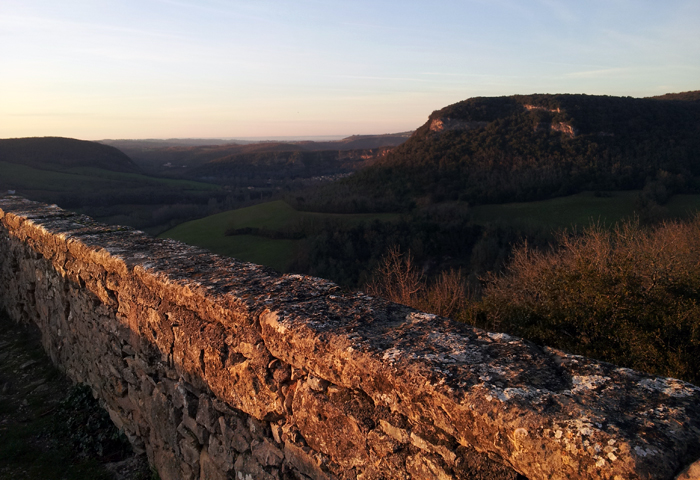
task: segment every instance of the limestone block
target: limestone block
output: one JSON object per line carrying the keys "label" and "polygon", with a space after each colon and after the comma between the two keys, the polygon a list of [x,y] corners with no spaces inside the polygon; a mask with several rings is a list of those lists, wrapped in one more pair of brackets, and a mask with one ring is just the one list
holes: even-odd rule
{"label": "limestone block", "polygon": [[439,454],[449,465],[454,465],[457,457],[454,451],[456,447],[455,445],[445,444],[441,444],[438,439],[425,435],[420,435],[413,431],[410,435],[410,440],[413,445],[425,451]]}
{"label": "limestone block", "polygon": [[193,470],[198,472],[200,469],[200,465],[201,445],[193,438],[187,435],[182,437],[179,443],[180,450],[182,458]]}
{"label": "limestone block", "polygon": [[275,477],[264,470],[263,468],[254,457],[248,454],[238,456],[234,467],[235,473],[235,478],[239,480],[275,480]]}
{"label": "limestone block", "polygon": [[107,407],[106,409],[108,414],[109,414],[111,421],[114,423],[118,430],[124,430],[125,420],[123,419],[121,414],[115,410]]}
{"label": "limestone block", "polygon": [[219,398],[215,397],[211,399],[213,408],[218,412],[227,415],[235,416],[236,412],[232,408]]}
{"label": "limestone block", "polygon": [[279,444],[283,443],[282,439],[283,429],[282,431],[282,426],[277,423],[274,423],[270,425],[272,435],[275,442]]}
{"label": "limestone block", "polygon": [[382,431],[392,438],[397,442],[407,444],[405,443],[410,443],[411,439],[410,433],[406,430],[398,427],[396,427],[384,419],[380,419],[379,424]]}
{"label": "limestone block", "polygon": [[198,442],[198,443],[203,445],[206,444],[209,437],[209,433],[204,427],[200,425],[193,419],[187,415],[183,415],[181,423],[178,426],[178,432],[182,435],[190,435],[194,437]]}
{"label": "limestone block", "polygon": [[178,438],[177,427],[180,421],[170,400],[163,392],[162,388],[159,384],[154,390],[152,396],[145,398],[145,409],[147,413],[146,420],[149,422],[152,432],[156,432],[157,437],[163,439],[172,450],[177,452],[178,448]]}
{"label": "limestone block", "polygon": [[152,456],[149,456],[149,460],[152,460],[161,480],[185,480],[183,477],[181,468],[182,462],[172,451],[158,448],[153,451]]}
{"label": "limestone block", "polygon": [[211,433],[214,433],[218,415],[214,409],[211,400],[206,393],[199,396],[198,406],[195,421]]}
{"label": "limestone block", "polygon": [[405,463],[405,457],[393,455],[383,459],[379,464],[371,464],[357,473],[356,480],[411,480],[412,478],[410,474],[406,472]]}
{"label": "limestone block", "polygon": [[218,418],[218,423],[221,434],[221,440],[227,449],[232,449],[240,453],[247,451],[250,447],[253,437],[250,430],[241,418],[237,416],[230,416],[226,417],[222,416]]}
{"label": "limestone block", "polygon": [[[413,424],[432,424],[459,443],[487,453],[531,479],[608,478],[670,478],[684,463],[700,454],[695,446],[688,450],[676,446],[699,444],[700,389],[672,379],[658,379],[607,364],[548,349],[542,350],[527,342],[504,334],[494,334],[396,306],[375,313],[382,308],[358,294],[355,298],[330,297],[311,306],[289,305],[261,316],[262,333],[272,354],[296,366],[301,366],[339,386],[364,391],[379,407],[402,413]],[[614,440],[614,458],[596,453]],[[672,427],[667,417],[672,410],[676,424],[685,428]],[[348,312],[345,317],[334,312]]]}
{"label": "limestone block", "polygon": [[367,444],[377,458],[376,462],[389,455],[397,452],[400,448],[401,444],[383,432],[378,430],[372,430],[367,436]]}
{"label": "limestone block", "polygon": [[295,393],[293,409],[295,421],[306,442],[314,449],[326,453],[336,462],[346,468],[360,467],[368,463],[369,457],[366,441],[366,435],[359,423],[353,418],[345,414],[341,405],[332,403],[328,397],[312,390],[307,384],[303,384]]}
{"label": "limestone block", "polygon": [[128,387],[127,383],[120,378],[111,378],[111,393],[117,397],[125,397],[128,393]]}
{"label": "limestone block", "polygon": [[455,480],[453,476],[445,470],[439,461],[436,457],[428,456],[421,454],[417,454],[413,456],[409,456],[406,460],[407,471],[417,480]]}
{"label": "limestone block", "polygon": [[164,381],[164,383],[169,383],[173,386],[169,389],[172,393],[173,405],[183,410],[183,414],[193,418],[196,417],[197,411],[198,409],[199,397],[190,391],[191,387],[186,382],[180,381],[176,383],[169,381]]}
{"label": "limestone block", "polygon": [[137,409],[132,400],[128,395],[124,395],[126,396],[110,397],[108,403],[112,404],[118,407],[122,411],[126,414],[130,414]]}
{"label": "limestone block", "polygon": [[235,460],[238,455],[235,450],[233,450],[230,444],[225,443],[222,439],[216,436],[210,436],[207,450],[209,460],[215,464],[216,464],[217,468],[224,472],[228,472],[233,468]]}
{"label": "limestone block", "polygon": [[313,480],[330,480],[330,476],[322,470],[316,459],[301,447],[290,442],[285,443],[285,462],[294,469]]}
{"label": "limestone block", "polygon": [[[128,368],[124,368],[122,371],[122,376],[123,380],[129,384],[129,389],[133,386],[139,384],[140,380],[132,369]],[[128,365],[128,361],[133,361],[133,357],[126,357],[123,362]]]}
{"label": "limestone block", "polygon": [[272,364],[268,367],[272,372],[272,376],[277,385],[281,386],[288,383],[291,379],[291,368],[288,364],[280,362],[279,360],[275,359]]}
{"label": "limestone block", "polygon": [[180,475],[183,480],[199,480],[198,476],[200,469],[195,470],[187,463],[180,462]]}
{"label": "limestone block", "polygon": [[284,458],[284,453],[269,440],[264,437],[262,441],[253,441],[251,445],[251,450],[253,455],[262,466],[273,466],[278,467],[281,465]]}
{"label": "limestone block", "polygon": [[265,419],[276,419],[281,417],[283,410],[282,399],[279,394],[271,390],[264,380],[257,375],[251,362],[247,360],[231,366],[225,370],[208,375],[211,389],[217,396],[233,407],[243,411],[256,418]]}
{"label": "limestone block", "polygon": [[207,451],[208,450],[203,449],[200,456],[200,473],[199,478],[202,480],[228,480],[225,472],[221,470],[217,464],[212,460]]}
{"label": "limestone block", "polygon": [[328,387],[330,383],[326,380],[320,378],[313,375],[308,375],[306,382],[310,389],[318,392],[322,392]]}
{"label": "limestone block", "polygon": [[249,415],[246,419],[247,426],[253,438],[262,438],[265,434],[268,426],[267,422],[261,421]]}

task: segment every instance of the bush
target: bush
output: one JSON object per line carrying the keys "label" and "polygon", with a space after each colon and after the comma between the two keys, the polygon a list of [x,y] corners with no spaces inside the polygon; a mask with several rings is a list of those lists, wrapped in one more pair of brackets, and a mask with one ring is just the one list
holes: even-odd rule
{"label": "bush", "polygon": [[428,282],[423,272],[418,269],[410,252],[402,254],[397,246],[393,246],[382,259],[379,266],[374,272],[371,281],[365,285],[365,290],[371,295],[383,297],[393,302],[403,304],[423,311],[457,319],[461,319],[470,313],[470,292],[467,286],[467,281],[461,270],[453,270],[443,271],[434,281]]}
{"label": "bush", "polygon": [[626,222],[611,230],[598,226],[589,227],[581,236],[561,234],[556,247],[547,252],[536,251],[525,244],[515,249],[505,275],[489,275],[482,300],[473,319],[478,325],[490,330],[503,331],[533,340],[538,343],[660,375],[675,377],[700,384],[700,216],[689,222],[666,222],[652,228],[642,229],[637,222]]}

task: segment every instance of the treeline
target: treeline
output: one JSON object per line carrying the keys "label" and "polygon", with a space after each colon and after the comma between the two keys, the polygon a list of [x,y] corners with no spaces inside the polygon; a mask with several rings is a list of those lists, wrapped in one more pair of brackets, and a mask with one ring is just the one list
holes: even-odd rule
{"label": "treeline", "polygon": [[416,208],[416,202],[411,198],[404,196],[397,196],[393,191],[387,191],[380,195],[373,195],[363,190],[357,188],[349,182],[341,180],[330,183],[308,186],[300,185],[294,189],[284,192],[283,199],[296,210],[329,213],[351,214],[356,213],[391,212],[410,212]]}
{"label": "treeline", "polygon": [[483,292],[476,291],[461,270],[450,270],[431,280],[423,272],[410,251],[393,248],[381,261],[365,287],[370,293],[423,310],[447,316],[494,331],[505,332],[529,339],[537,343],[659,375],[679,378],[700,385],[700,216],[689,222],[672,221],[645,228],[634,222],[624,223],[612,230],[596,226],[588,228],[582,235],[561,234],[553,248],[544,250],[525,243],[516,248],[503,273],[483,276]]}
{"label": "treeline", "polygon": [[452,268],[472,272],[472,280],[476,283],[477,276],[491,270],[499,270],[510,253],[511,245],[528,238],[531,243],[544,246],[553,238],[549,231],[533,228],[526,229],[496,222],[487,226],[472,223],[467,206],[444,204],[407,213],[394,220],[380,220],[353,222],[346,219],[303,219],[284,228],[277,229],[259,228],[229,228],[226,235],[254,235],[276,239],[290,239],[298,241],[295,255],[290,267],[291,271],[331,279],[344,287],[357,288],[366,283],[386,252],[393,248],[412,252],[416,262],[427,276],[439,275],[443,271]]}

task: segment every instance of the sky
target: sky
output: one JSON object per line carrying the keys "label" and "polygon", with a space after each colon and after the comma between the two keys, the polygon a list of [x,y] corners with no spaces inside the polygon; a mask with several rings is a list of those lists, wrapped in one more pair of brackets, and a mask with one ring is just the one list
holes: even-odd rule
{"label": "sky", "polygon": [[64,136],[89,140],[127,138],[221,138],[379,134],[413,130],[425,122],[430,112],[470,97],[538,93],[582,93],[640,97],[700,89],[700,0],[464,0],[460,1],[272,0],[0,0],[0,138],[35,136]]}

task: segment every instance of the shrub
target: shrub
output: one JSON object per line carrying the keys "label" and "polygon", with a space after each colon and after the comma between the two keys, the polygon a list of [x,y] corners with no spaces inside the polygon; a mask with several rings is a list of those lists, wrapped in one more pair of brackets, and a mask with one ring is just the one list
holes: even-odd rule
{"label": "shrub", "polygon": [[399,248],[394,245],[382,259],[371,280],[364,288],[371,295],[383,297],[393,302],[411,306],[415,305],[419,293],[425,289],[425,280],[423,274],[416,266],[411,253],[402,254]]}
{"label": "shrub", "polygon": [[582,235],[560,234],[557,246],[547,252],[533,250],[526,244],[516,248],[505,275],[489,275],[482,300],[474,319],[478,325],[491,330],[504,331],[550,346],[656,374],[675,377],[700,384],[700,216],[689,222],[666,222],[652,228],[641,228],[638,222],[626,222],[611,230],[598,226],[589,227]]}
{"label": "shrub", "polygon": [[418,269],[410,252],[402,254],[398,247],[393,246],[382,259],[378,268],[374,271],[371,281],[365,285],[365,290],[371,295],[383,297],[391,301],[409,306],[430,313],[462,320],[470,313],[470,291],[467,287],[467,281],[461,270],[453,270],[444,271],[433,281],[429,283],[422,272]]}

